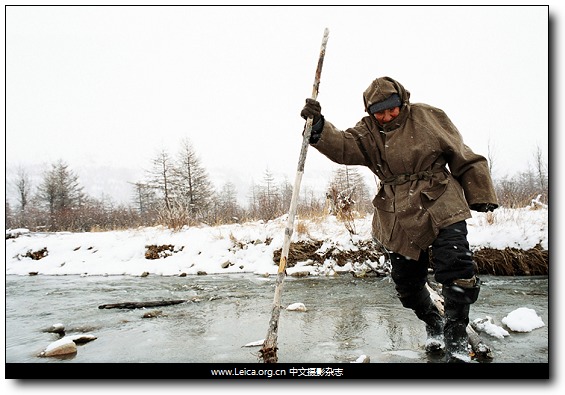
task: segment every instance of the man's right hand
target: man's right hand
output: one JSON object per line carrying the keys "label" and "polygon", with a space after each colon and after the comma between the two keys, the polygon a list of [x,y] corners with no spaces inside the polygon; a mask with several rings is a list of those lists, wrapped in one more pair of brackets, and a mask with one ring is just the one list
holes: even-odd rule
{"label": "man's right hand", "polygon": [[320,120],[321,116],[321,106],[319,102],[311,98],[307,98],[306,103],[300,114],[302,118],[306,119],[310,117],[314,119],[312,123],[314,125]]}

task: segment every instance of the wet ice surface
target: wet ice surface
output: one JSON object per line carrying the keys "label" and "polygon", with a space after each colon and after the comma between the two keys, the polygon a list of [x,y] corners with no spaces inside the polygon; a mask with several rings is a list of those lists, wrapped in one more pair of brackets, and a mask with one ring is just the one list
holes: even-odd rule
{"label": "wet ice surface", "polygon": [[[6,362],[61,363],[171,363],[260,363],[259,346],[244,346],[265,338],[272,309],[275,279],[249,274],[175,277],[150,276],[145,278],[125,276],[91,277],[69,276],[6,276]],[[424,363],[441,361],[428,358],[423,351],[425,336],[424,324],[410,310],[403,308],[395,295],[394,286],[389,278],[354,278],[348,274],[336,277],[285,278],[281,302],[284,307],[296,303],[303,303],[308,311],[281,311],[278,333],[278,362],[329,363],[352,363],[362,355],[369,355],[371,363]],[[471,307],[470,320],[491,316],[496,325],[503,326],[502,319],[518,307],[532,308],[546,325],[527,333],[512,332],[501,340],[487,334],[480,335],[493,349],[495,363],[517,362],[522,363],[548,363],[548,277],[510,277],[482,276],[483,284],[478,302]],[[77,354],[66,358],[41,358],[36,356],[60,336],[42,331],[59,322],[65,326],[67,335],[86,333],[96,336],[96,340],[78,346]],[[187,303],[144,309],[98,309],[103,304],[185,299]],[[163,314],[153,318],[142,318],[145,313],[159,309]]]}

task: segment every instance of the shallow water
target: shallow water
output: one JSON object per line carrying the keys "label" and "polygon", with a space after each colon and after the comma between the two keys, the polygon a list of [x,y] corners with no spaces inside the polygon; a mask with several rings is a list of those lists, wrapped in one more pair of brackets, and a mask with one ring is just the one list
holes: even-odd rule
{"label": "shallow water", "polygon": [[[248,274],[175,277],[149,276],[144,278],[124,276],[6,276],[6,363],[171,363],[260,363],[259,346],[245,346],[265,338],[272,309],[275,279]],[[278,362],[304,362],[344,363],[354,361],[362,355],[368,355],[372,363],[418,363],[439,362],[426,356],[423,350],[425,331],[423,323],[417,319],[411,310],[403,308],[395,295],[394,287],[389,278],[354,278],[348,274],[337,277],[285,278],[282,296],[282,306],[302,301],[308,310],[304,312],[282,310],[279,321],[278,338]],[[502,326],[501,321],[508,313],[520,307],[533,308],[546,325],[529,333],[510,332],[510,336],[500,340],[485,334],[480,335],[493,349],[494,359],[487,363],[547,363],[549,350],[548,277],[510,277],[482,276],[483,284],[478,301],[471,308],[470,319],[492,317],[497,325]],[[76,354],[66,358],[38,357],[39,353],[60,336],[43,330],[57,323],[65,325],[67,335],[88,334],[96,336],[96,340],[79,346]],[[181,304],[144,309],[98,309],[105,304],[173,299],[188,300]],[[160,310],[162,314],[154,318],[143,318],[144,313]]]}

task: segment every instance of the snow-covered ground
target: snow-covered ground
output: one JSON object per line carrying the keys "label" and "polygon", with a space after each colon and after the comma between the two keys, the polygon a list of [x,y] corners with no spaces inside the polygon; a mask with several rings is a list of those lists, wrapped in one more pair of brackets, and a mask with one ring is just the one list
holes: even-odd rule
{"label": "snow-covered ground", "polygon": [[[282,247],[287,220],[285,216],[267,222],[260,221],[211,227],[204,226],[187,228],[176,231],[161,226],[120,231],[76,233],[65,232],[49,233],[36,233],[21,229],[8,230],[7,234],[19,237],[6,239],[6,275],[26,275],[33,273],[44,275],[131,275],[138,276],[144,273],[163,275],[197,274],[202,271],[210,274],[237,273],[275,274],[278,268],[273,260],[273,252]],[[485,247],[500,249],[511,247],[527,250],[539,244],[548,250],[548,209],[509,209],[502,208],[488,214],[473,212],[473,218],[468,221],[469,241],[472,249],[476,250]],[[333,215],[313,220],[296,219],[292,241],[309,240],[324,241],[319,251],[336,247],[343,251],[357,249],[356,242],[371,239],[371,215],[355,220],[355,235],[350,235],[343,222],[338,221]],[[338,267],[332,259],[326,259],[322,267],[315,267],[306,262],[301,262],[288,270],[289,275],[294,271],[309,271],[311,275],[331,275],[335,270],[350,271],[352,266]],[[171,249],[161,259],[146,259],[145,254],[149,245],[172,245]],[[43,259],[33,260],[25,254],[47,249]]]}

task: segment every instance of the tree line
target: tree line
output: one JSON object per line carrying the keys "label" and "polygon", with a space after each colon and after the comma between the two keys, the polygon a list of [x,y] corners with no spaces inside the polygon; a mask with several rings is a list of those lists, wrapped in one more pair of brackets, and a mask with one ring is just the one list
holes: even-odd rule
{"label": "tree line", "polygon": [[[261,220],[267,221],[288,213],[293,187],[287,180],[277,180],[267,168],[260,183],[250,186],[246,206],[238,203],[236,186],[231,182],[226,182],[220,189],[216,189],[190,141],[186,139],[180,143],[178,152],[173,155],[162,149],[153,159],[143,179],[132,183],[132,198],[129,204],[116,204],[110,199],[97,199],[86,194],[76,174],[62,158],[53,163],[42,175],[39,185],[32,185],[29,174],[21,167],[6,184],[17,192],[17,203],[13,208],[6,199],[6,229],[25,228],[36,231],[71,231],[76,232],[112,230],[161,225],[174,229],[201,224],[213,225]],[[314,217],[326,214],[339,215],[347,224],[354,225],[353,216],[371,214],[374,189],[369,187],[357,166],[340,166],[329,179],[325,193],[317,194],[307,189],[299,196],[298,215],[304,217]],[[528,206],[534,198],[548,204],[548,170],[538,147],[533,167],[525,172],[495,180],[497,195],[502,206],[514,208]],[[494,158],[489,158],[489,162],[493,164]]]}

